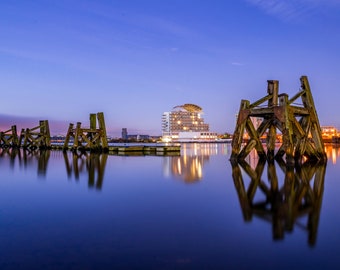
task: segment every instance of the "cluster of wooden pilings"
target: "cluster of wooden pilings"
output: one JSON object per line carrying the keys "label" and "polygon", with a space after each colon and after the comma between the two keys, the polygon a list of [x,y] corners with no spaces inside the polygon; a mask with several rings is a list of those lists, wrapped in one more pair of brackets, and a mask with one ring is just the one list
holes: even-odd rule
{"label": "cluster of wooden pilings", "polygon": [[[104,152],[108,151],[108,146],[104,116],[102,112],[95,114],[90,114],[90,128],[86,128],[82,127],[80,122],[77,122],[75,129],[73,123],[70,123],[69,128],[67,132],[65,141],[63,146],[57,148],[61,148],[64,150],[86,151],[88,150],[96,152]],[[18,137],[16,124],[14,125],[8,130],[0,132],[0,147],[5,148],[42,149],[52,149],[56,147],[51,144],[51,138],[48,120],[41,120],[38,126],[31,128],[22,129],[20,135]],[[97,119],[99,124],[97,128]]]}
{"label": "cluster of wooden pilings", "polygon": [[[237,161],[243,160],[248,156],[251,151],[255,150],[260,157],[268,160],[285,158],[287,165],[300,164],[308,160],[317,160],[324,163],[327,160],[322,139],[321,130],[314,102],[307,77],[303,75],[300,79],[301,85],[300,91],[291,98],[285,93],[279,95],[279,82],[275,80],[268,80],[267,95],[255,102],[251,103],[247,100],[242,99],[232,142],[232,148],[231,161]],[[281,136],[282,140],[276,153],[278,138],[277,134]],[[260,119],[258,126],[254,124],[254,119]],[[300,100],[301,104],[295,104]],[[245,134],[247,134],[247,139],[245,139]]]}
{"label": "cluster of wooden pilings", "polygon": [[[104,114],[102,112],[95,114],[90,114],[90,128],[84,128],[81,126],[81,122],[77,122],[75,129],[74,124],[70,123],[65,140],[63,149],[68,149],[69,147],[70,140],[73,139],[73,144],[71,147],[72,150],[84,150],[84,151],[88,150],[100,152],[103,151],[108,151],[108,145],[104,118]],[[97,118],[99,126],[97,129]]]}
{"label": "cluster of wooden pilings", "polygon": [[50,135],[50,131],[49,127],[48,120],[41,120],[38,126],[31,128],[22,129],[19,137],[17,133],[17,128],[15,124],[8,130],[0,132],[0,146],[4,148],[9,147],[18,148],[23,147],[21,148],[38,149],[36,148],[43,149],[51,149]]}

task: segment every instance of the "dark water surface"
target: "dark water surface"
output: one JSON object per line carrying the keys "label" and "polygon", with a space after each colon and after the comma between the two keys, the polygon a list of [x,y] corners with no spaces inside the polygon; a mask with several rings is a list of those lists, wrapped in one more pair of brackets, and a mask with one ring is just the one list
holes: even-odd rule
{"label": "dark water surface", "polygon": [[183,144],[181,156],[140,156],[96,155],[78,156],[58,151],[35,153],[0,150],[0,269],[337,269],[340,262],[340,178],[340,161],[338,148],[327,147],[328,160],[327,167],[307,164],[299,168],[287,168],[281,164],[262,163],[250,156],[246,164],[233,165],[229,162],[230,144]]}

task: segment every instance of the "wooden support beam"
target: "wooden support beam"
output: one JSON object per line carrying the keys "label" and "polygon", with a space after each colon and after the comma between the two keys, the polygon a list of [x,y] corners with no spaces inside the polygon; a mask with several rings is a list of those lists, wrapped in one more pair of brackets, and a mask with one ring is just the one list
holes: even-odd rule
{"label": "wooden support beam", "polygon": [[247,100],[242,100],[240,106],[240,108],[235,129],[232,142],[232,150],[231,159],[237,159],[239,155],[241,147],[241,145],[243,141],[243,137],[245,129],[247,119],[249,114],[249,110],[248,110],[250,102]]}
{"label": "wooden support beam", "polygon": [[257,154],[261,157],[259,158],[266,157],[266,154],[264,149],[257,132],[250,118],[248,118],[246,122],[246,128],[251,139],[255,141],[255,146],[254,146],[257,152]]}
{"label": "wooden support beam", "polygon": [[304,93],[301,97],[304,107],[309,110],[310,116],[310,120],[312,124],[311,127],[311,131],[312,137],[316,147],[316,151],[320,154],[326,159],[326,155],[324,152],[324,146],[322,138],[321,128],[319,122],[313,98],[311,92],[308,80],[306,76],[301,76],[300,80],[301,84],[301,89],[303,89]]}
{"label": "wooden support beam", "polygon": [[76,127],[74,132],[74,136],[73,149],[77,150],[79,146],[82,146],[82,142],[81,139],[80,141],[82,132],[81,129],[81,122],[77,122]]}
{"label": "wooden support beam", "polygon": [[19,145],[19,139],[17,133],[17,129],[16,125],[12,125],[10,129],[5,131],[0,132],[0,147],[10,148],[11,147],[18,147]]}
{"label": "wooden support beam", "polygon": [[72,138],[76,137],[74,135],[74,128],[73,130],[74,124],[72,123],[70,123],[69,126],[65,139],[63,148],[64,150],[68,149],[69,145],[69,143],[72,136]]}

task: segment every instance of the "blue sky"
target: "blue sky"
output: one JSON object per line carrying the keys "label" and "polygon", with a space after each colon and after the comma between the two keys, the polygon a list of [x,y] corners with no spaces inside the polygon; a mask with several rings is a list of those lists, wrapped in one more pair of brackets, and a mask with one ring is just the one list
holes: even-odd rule
{"label": "blue sky", "polygon": [[49,119],[52,133],[66,133],[69,123],[82,122],[84,126],[88,125],[89,113],[104,112],[108,134],[120,137],[122,127],[128,128],[129,134],[140,134],[161,135],[161,114],[183,103],[193,103],[203,107],[205,121],[209,123],[211,130],[221,133],[234,131],[235,119],[241,99],[256,100],[266,95],[267,80],[274,79],[280,81],[280,91],[292,95],[299,91],[301,74],[308,76],[321,124],[340,126],[339,90],[340,64],[340,0],[213,0],[209,1],[189,0],[120,0],[72,1],[16,0],[0,2],[0,130],[8,128],[13,124],[27,127],[36,126],[38,119]]}

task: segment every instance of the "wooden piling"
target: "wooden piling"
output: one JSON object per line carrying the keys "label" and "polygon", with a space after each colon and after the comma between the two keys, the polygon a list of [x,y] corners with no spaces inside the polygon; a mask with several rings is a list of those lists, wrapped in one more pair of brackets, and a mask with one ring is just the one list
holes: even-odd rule
{"label": "wooden piling", "polygon": [[[102,112],[95,114],[90,114],[89,118],[90,122],[90,127],[86,128],[82,127],[82,123],[77,121],[76,127],[71,123],[67,132],[65,141],[64,145],[64,149],[68,149],[70,140],[70,138],[73,138],[73,144],[70,148],[75,151],[80,150],[84,151],[89,150],[95,152],[108,151],[108,145],[105,125],[104,115]],[[97,119],[98,123],[99,127],[97,127]]]}
{"label": "wooden piling", "polygon": [[31,128],[22,129],[21,132],[19,140],[19,145],[23,147],[23,148],[38,149],[36,148],[43,149],[49,149],[51,148],[50,135],[48,120],[40,120],[38,126]]}
{"label": "wooden piling", "polygon": [[[305,160],[315,159],[321,161],[326,162],[327,160],[321,135],[321,130],[309,84],[306,76],[300,77],[301,87],[300,91],[290,99],[286,93],[278,94],[279,82],[275,80],[268,80],[267,92],[266,96],[252,103],[247,100],[242,100],[240,107],[232,142],[232,149],[231,160],[244,160],[251,151],[255,149],[260,157],[266,157],[268,161],[277,158],[285,158],[287,165],[300,164]],[[278,142],[277,136],[282,134],[282,143],[275,155],[275,150]],[[259,118],[262,123],[258,126],[254,126],[252,118]],[[296,99],[301,99],[302,106],[295,105]],[[244,140],[245,133],[247,133],[248,139]],[[262,144],[266,144],[264,148]]]}
{"label": "wooden piling", "polygon": [[12,125],[10,129],[2,132],[0,132],[0,146],[3,147],[18,147],[19,145],[19,139],[17,133],[17,129],[16,125]]}

